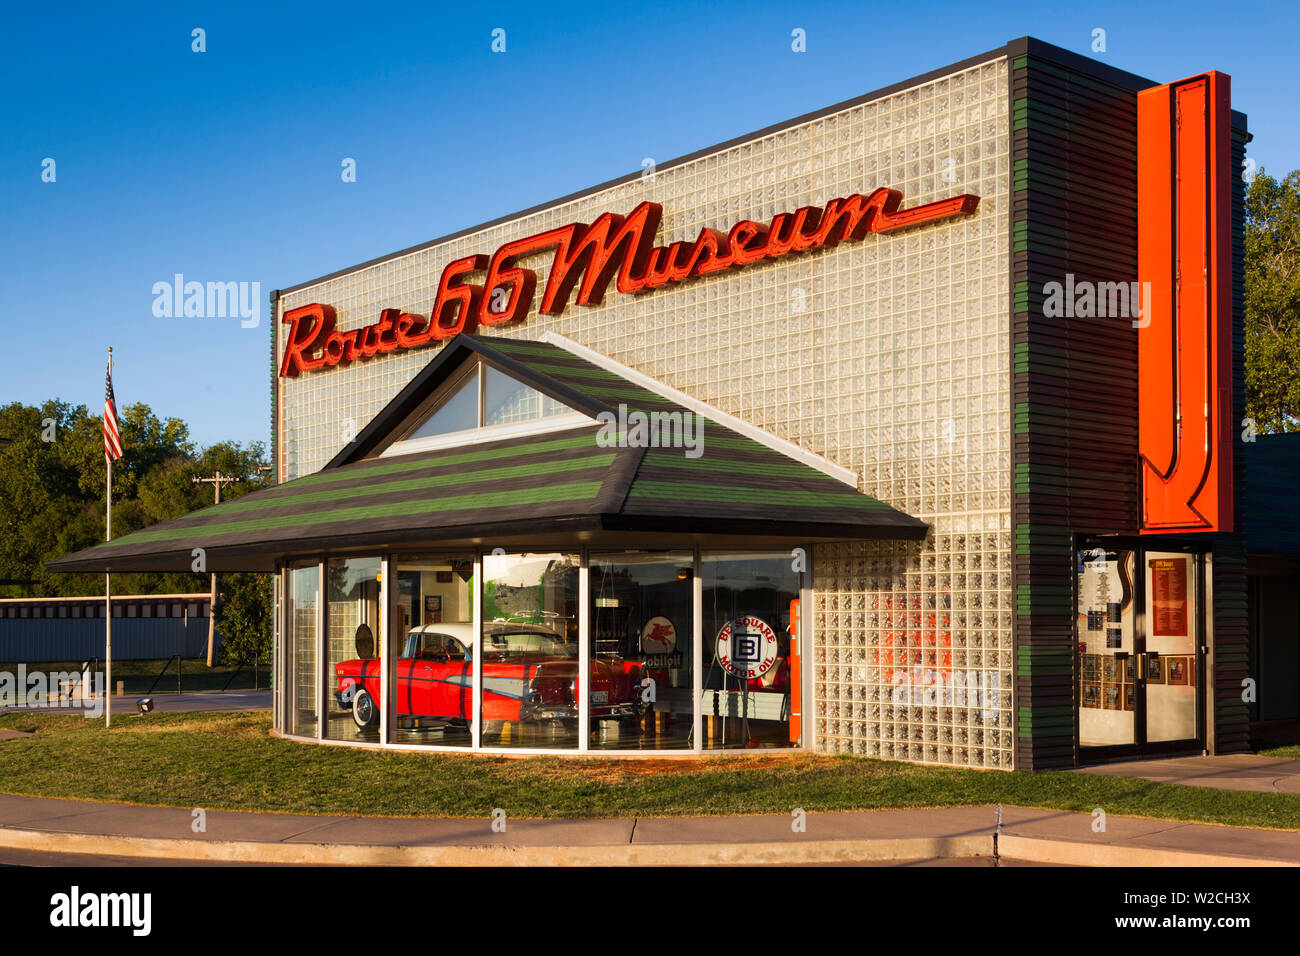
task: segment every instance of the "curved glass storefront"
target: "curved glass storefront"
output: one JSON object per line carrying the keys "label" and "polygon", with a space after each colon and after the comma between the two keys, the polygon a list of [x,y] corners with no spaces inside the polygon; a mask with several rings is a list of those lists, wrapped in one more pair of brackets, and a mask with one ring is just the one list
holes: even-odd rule
{"label": "curved glass storefront", "polygon": [[801,575],[790,552],[715,552],[701,549],[546,552],[494,550],[490,552],[430,552],[330,557],[317,563],[298,561],[281,569],[285,601],[277,691],[277,728],[290,736],[348,743],[511,752],[703,751],[716,749],[792,747],[800,743],[799,700],[803,677],[798,648]]}

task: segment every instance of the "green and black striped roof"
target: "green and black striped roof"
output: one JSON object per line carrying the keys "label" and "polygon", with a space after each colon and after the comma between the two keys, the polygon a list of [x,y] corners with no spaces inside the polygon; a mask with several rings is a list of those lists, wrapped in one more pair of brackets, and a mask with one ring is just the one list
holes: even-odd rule
{"label": "green and black striped roof", "polygon": [[49,563],[53,571],[189,570],[194,548],[202,548],[210,570],[263,569],[293,555],[476,543],[490,547],[537,535],[570,536],[574,545],[598,532],[625,532],[630,547],[636,534],[746,536],[808,539],[883,537],[915,539],[925,536],[925,524],[863,494],[845,482],[707,418],[701,422],[702,454],[689,458],[682,448],[603,447],[599,424],[393,457],[375,457],[398,426],[407,421],[437,386],[475,356],[594,419],[601,412],[689,413],[669,398],[551,343],[462,335],[451,341],[351,443],[319,472],[170,520]]}

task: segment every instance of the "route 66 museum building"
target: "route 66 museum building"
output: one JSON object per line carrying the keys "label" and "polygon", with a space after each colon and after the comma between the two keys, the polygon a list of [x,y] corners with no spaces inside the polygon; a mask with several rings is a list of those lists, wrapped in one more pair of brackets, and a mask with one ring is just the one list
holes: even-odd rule
{"label": "route 66 museum building", "polygon": [[[788,747],[964,767],[1033,769],[1160,753],[1242,751],[1250,720],[1290,707],[1296,684],[1295,534],[1248,558],[1247,458],[1233,424],[1242,418],[1241,251],[1245,117],[1231,110],[1228,76],[1212,72],[1162,85],[1027,38],[950,66],[608,183],[272,294],[273,486],[54,562],[66,570],[184,569],[202,547],[210,569],[275,572],[275,731],[290,738],[344,745],[516,752],[685,752]],[[1249,701],[1241,686],[1252,674],[1273,696]]]}

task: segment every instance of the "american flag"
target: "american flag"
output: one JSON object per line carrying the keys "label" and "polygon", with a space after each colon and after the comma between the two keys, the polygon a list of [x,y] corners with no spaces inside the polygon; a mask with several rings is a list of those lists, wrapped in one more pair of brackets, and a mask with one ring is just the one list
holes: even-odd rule
{"label": "american flag", "polygon": [[104,411],[104,443],[106,459],[109,462],[122,457],[123,453],[112,380],[112,358],[110,353],[106,376],[106,393]]}

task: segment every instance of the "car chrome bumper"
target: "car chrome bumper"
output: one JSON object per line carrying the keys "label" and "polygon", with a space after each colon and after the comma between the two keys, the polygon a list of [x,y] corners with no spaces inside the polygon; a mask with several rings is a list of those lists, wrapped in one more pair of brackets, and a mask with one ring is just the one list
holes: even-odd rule
{"label": "car chrome bumper", "polygon": [[[578,719],[578,708],[576,704],[550,704],[525,700],[521,702],[519,719],[523,721],[574,720]],[[634,701],[609,705],[593,706],[590,713],[591,718],[596,720],[617,719],[636,716],[638,712]]]}

